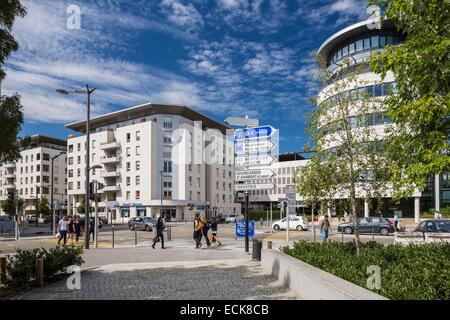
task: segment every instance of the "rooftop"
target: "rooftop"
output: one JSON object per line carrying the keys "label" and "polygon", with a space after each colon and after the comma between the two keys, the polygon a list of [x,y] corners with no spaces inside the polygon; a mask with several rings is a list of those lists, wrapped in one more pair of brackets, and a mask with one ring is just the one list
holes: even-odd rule
{"label": "rooftop", "polygon": [[[90,126],[92,131],[99,127],[106,126],[110,124],[141,118],[146,116],[158,114],[179,115],[184,117],[193,121],[202,121],[204,127],[221,130],[220,131],[225,134],[226,130],[231,128],[228,125],[213,119],[191,108],[184,105],[156,104],[149,103],[123,109],[96,117],[90,119]],[[66,127],[73,130],[84,134],[86,130],[86,121],[84,120],[78,122],[67,124]]]}

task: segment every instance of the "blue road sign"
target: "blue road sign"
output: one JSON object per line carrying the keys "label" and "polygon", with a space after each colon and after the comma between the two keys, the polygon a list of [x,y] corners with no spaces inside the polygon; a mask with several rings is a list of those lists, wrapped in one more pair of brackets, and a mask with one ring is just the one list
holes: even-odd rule
{"label": "blue road sign", "polygon": [[[245,237],[245,220],[238,220],[236,223],[236,237]],[[249,220],[249,237],[254,237],[254,220]]]}
{"label": "blue road sign", "polygon": [[263,126],[251,128],[239,129],[235,130],[234,135],[234,139],[237,140],[254,139],[263,138],[267,138],[271,136],[272,136],[275,131],[275,130],[272,126],[268,125],[264,126]]}

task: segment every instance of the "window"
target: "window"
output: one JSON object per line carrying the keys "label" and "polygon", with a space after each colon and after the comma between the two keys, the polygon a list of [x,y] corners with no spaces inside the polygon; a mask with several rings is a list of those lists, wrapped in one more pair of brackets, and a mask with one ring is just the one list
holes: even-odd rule
{"label": "window", "polygon": [[363,44],[364,42],[364,49],[370,49],[370,38],[365,38]]}
{"label": "window", "polygon": [[136,171],[139,171],[140,169],[140,161],[136,161],[135,165],[136,167]]}
{"label": "window", "polygon": [[129,192],[128,190],[126,193],[126,200],[130,200],[131,194],[130,190]]}
{"label": "window", "polygon": [[69,165],[73,165],[73,157],[69,157],[68,159],[68,163]]}
{"label": "window", "polygon": [[136,156],[139,156],[140,154],[140,146],[136,146]]}
{"label": "window", "polygon": [[81,177],[81,169],[77,169],[77,177]]}
{"label": "window", "polygon": [[95,144],[96,140],[92,140],[92,149],[95,149]]}
{"label": "window", "polygon": [[164,166],[163,171],[167,173],[171,173],[172,171],[172,161],[164,161]]}
{"label": "window", "polygon": [[43,165],[42,168],[43,172],[49,172],[49,165]]}
{"label": "window", "polygon": [[379,36],[372,36],[371,39],[371,44],[372,48],[376,48],[380,47],[379,38]]}
{"label": "window", "polygon": [[387,36],[387,45],[392,45],[393,43],[393,36]]}
{"label": "window", "polygon": [[68,153],[72,153],[73,151],[73,145],[69,145],[68,152]]}
{"label": "window", "polygon": [[36,176],[36,183],[40,183],[40,176]]}
{"label": "window", "polygon": [[197,178],[197,187],[200,187],[201,185],[201,179],[199,178]]}
{"label": "window", "polygon": [[164,183],[163,181],[163,186],[166,188],[172,188],[172,182],[165,181]]}
{"label": "window", "polygon": [[356,41],[355,45],[356,47],[356,51],[360,51],[363,50],[363,40],[360,40]]}
{"label": "window", "polygon": [[163,143],[165,144],[169,144],[173,141],[171,141],[171,136],[164,136],[163,139]]}
{"label": "window", "polygon": [[77,145],[77,151],[80,152],[81,150],[81,145],[79,142]]}
{"label": "window", "polygon": [[386,37],[384,36],[380,36],[379,39],[379,43],[380,47],[384,47],[386,44]]}
{"label": "window", "polygon": [[130,186],[131,182],[130,184],[131,178],[130,177],[126,177],[126,186]]}
{"label": "window", "polygon": [[192,177],[190,176],[188,177],[189,187],[192,187]]}
{"label": "window", "polygon": [[136,198],[135,196],[136,200],[140,200],[140,191],[136,191]]}
{"label": "window", "polygon": [[138,186],[140,185],[140,176],[136,176],[135,179],[135,185]]}
{"label": "window", "polygon": [[352,43],[348,45],[349,51],[349,53],[353,53],[355,50],[355,43]]}
{"label": "window", "polygon": [[129,172],[131,167],[130,162],[127,162],[126,165],[126,171]]}
{"label": "window", "polygon": [[79,180],[77,183],[77,190],[80,190],[81,186],[81,182]]}
{"label": "window", "polygon": [[92,162],[95,162],[95,153],[93,153],[92,156]]}
{"label": "window", "polygon": [[342,55],[343,57],[348,55],[348,46],[345,46],[342,50]]}
{"label": "window", "polygon": [[81,164],[81,156],[77,156],[77,164]]}
{"label": "window", "polygon": [[30,162],[31,162],[35,161],[33,160],[34,158],[33,153],[30,157]]}
{"label": "window", "polygon": [[36,165],[36,172],[40,172],[40,165]]}
{"label": "window", "polygon": [[136,131],[136,141],[140,141],[140,131]]}
{"label": "window", "polygon": [[170,118],[166,117],[165,119],[164,117],[163,124],[163,128],[166,129],[171,129],[172,127],[172,118]]}
{"label": "window", "polygon": [[130,147],[127,147],[126,150],[126,156],[129,157],[130,157]]}
{"label": "window", "polygon": [[128,133],[126,135],[126,142],[130,142],[131,140],[131,135],[132,134]]}

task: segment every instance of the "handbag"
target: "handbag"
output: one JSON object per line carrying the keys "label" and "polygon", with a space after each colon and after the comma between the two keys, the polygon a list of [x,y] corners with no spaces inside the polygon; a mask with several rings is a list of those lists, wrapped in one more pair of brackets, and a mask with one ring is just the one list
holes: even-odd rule
{"label": "handbag", "polygon": [[157,234],[153,239],[153,242],[160,242],[160,238]]}
{"label": "handbag", "polygon": [[55,234],[55,238],[60,238],[60,232],[59,232]]}

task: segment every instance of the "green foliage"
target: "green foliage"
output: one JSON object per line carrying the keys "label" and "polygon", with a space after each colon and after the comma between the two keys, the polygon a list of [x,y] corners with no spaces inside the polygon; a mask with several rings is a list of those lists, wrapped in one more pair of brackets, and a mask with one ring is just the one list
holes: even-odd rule
{"label": "green foliage", "polygon": [[[255,220],[257,223],[262,217],[265,221],[269,215],[269,220],[270,218],[270,211],[268,216],[267,214],[267,211],[263,210],[264,211],[250,210],[249,217],[250,220]],[[280,210],[272,210],[272,218],[274,221],[279,219],[280,215]]]}
{"label": "green foliage", "polygon": [[428,178],[437,174],[448,172],[450,168],[450,158],[448,152],[448,141],[450,134],[450,60],[448,56],[450,49],[450,3],[446,0],[401,0],[389,1],[385,0],[370,2],[379,4],[389,19],[393,20],[399,30],[405,34],[406,40],[400,45],[386,47],[384,51],[378,52],[371,57],[371,66],[373,71],[385,77],[390,70],[394,75],[397,83],[397,92],[386,99],[388,115],[397,125],[390,130],[386,145],[387,154],[391,162],[390,172],[396,198],[409,197],[415,188],[423,189],[427,184]]}
{"label": "green foliage", "polygon": [[1,201],[1,207],[2,211],[6,213],[7,215],[11,216],[15,214],[15,207],[13,202],[8,199],[6,200]]}
{"label": "green foliage", "polygon": [[47,251],[45,248],[37,248],[30,250],[26,250],[18,249],[15,255],[7,257],[7,272],[10,278],[10,283],[13,285],[24,285],[36,278],[36,259],[40,258],[44,259],[44,277],[48,280],[59,273],[65,272],[67,267],[74,265],[80,266],[84,261],[82,257],[83,250],[82,246],[58,246]]}
{"label": "green foliage", "polygon": [[47,217],[51,215],[51,210],[49,204],[48,199],[44,197],[41,197],[38,204],[38,211],[43,217]]}
{"label": "green foliage", "polygon": [[353,242],[343,243],[335,242],[324,244],[302,241],[295,243],[294,248],[288,249],[287,253],[292,256],[323,270],[365,288],[368,276],[367,267],[371,265],[379,266],[381,270],[381,289],[373,291],[390,299],[403,300],[407,299],[434,300],[450,300],[450,294],[450,244],[446,243],[437,243],[405,246],[399,245],[388,245],[372,242],[361,244],[361,251],[359,256],[355,256],[355,246]]}
{"label": "green foliage", "polygon": [[77,213],[80,215],[84,215],[85,213],[85,200],[84,197],[81,201],[81,202],[77,209]]}

